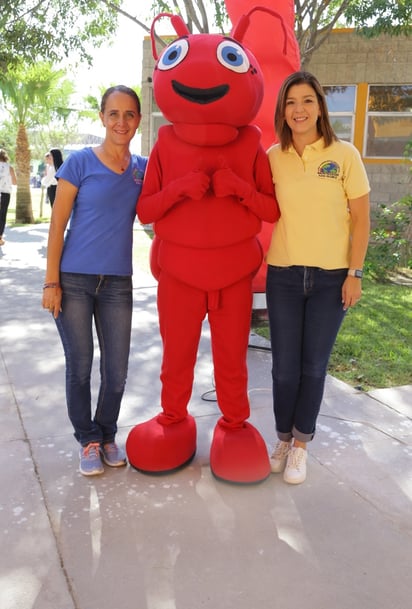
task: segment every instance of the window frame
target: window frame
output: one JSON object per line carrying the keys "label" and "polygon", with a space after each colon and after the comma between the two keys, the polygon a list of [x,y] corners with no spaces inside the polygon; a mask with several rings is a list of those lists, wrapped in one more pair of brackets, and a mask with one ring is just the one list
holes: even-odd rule
{"label": "window frame", "polygon": [[349,84],[348,83],[344,84],[326,84],[322,85],[325,93],[326,103],[328,100],[327,89],[332,87],[337,88],[352,88],[354,91],[353,106],[352,110],[333,111],[328,108],[328,112],[332,126],[333,126],[333,120],[340,117],[350,117],[351,119],[350,139],[346,139],[343,141],[348,141],[353,144],[355,136],[355,131],[356,111],[357,103],[358,87],[356,83]]}
{"label": "window frame", "polygon": [[[365,116],[363,137],[362,144],[362,157],[376,162],[379,161],[404,161],[408,158],[403,154],[399,156],[388,155],[372,155],[368,153],[368,145],[369,141],[368,137],[369,129],[369,119],[374,117],[391,118],[408,118],[412,119],[412,112],[407,110],[402,112],[398,111],[369,111],[369,104],[371,87],[380,87],[393,88],[401,86],[406,86],[412,88],[412,84],[406,83],[401,84],[397,83],[368,83],[367,88],[367,95],[365,111]],[[411,135],[410,141],[412,141],[412,133]]]}

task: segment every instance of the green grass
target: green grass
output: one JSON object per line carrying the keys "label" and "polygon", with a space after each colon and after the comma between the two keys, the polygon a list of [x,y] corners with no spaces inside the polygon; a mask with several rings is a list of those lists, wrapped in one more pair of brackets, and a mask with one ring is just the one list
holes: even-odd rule
{"label": "green grass", "polygon": [[[363,283],[363,295],[361,300],[354,308],[349,310],[338,335],[330,361],[328,373],[358,389],[368,391],[375,388],[384,388],[412,384],[412,285],[401,285],[393,283],[381,284],[365,279]],[[267,324],[262,323],[255,332],[268,338],[269,334]]]}
{"label": "green grass", "polygon": [[362,299],[354,308],[349,310],[337,339],[330,362],[330,373],[345,382],[364,390],[412,384],[412,289],[411,285],[379,284],[365,279]]}
{"label": "green grass", "polygon": [[[38,188],[32,188],[31,190],[33,215],[36,223],[47,222],[50,220],[51,212],[51,207],[48,202],[47,199],[46,189]],[[15,220],[16,204],[16,190],[14,188],[12,193],[7,216],[7,224],[10,226],[16,226]]]}
{"label": "green grass", "polygon": [[[363,295],[361,301],[354,308],[349,310],[340,331],[330,360],[329,373],[339,379],[355,387],[368,391],[374,388],[381,388],[412,384],[412,280],[406,285],[395,283],[380,284],[365,278],[363,282]],[[133,259],[135,268],[149,272],[149,253],[151,242],[151,234],[142,229],[135,231]],[[42,217],[40,217],[40,189],[33,189],[32,193],[33,199],[33,211],[36,222],[48,221],[50,217],[50,206],[44,201]],[[252,331],[269,338],[267,322],[258,322]],[[14,224],[14,195],[9,208],[8,224]]]}

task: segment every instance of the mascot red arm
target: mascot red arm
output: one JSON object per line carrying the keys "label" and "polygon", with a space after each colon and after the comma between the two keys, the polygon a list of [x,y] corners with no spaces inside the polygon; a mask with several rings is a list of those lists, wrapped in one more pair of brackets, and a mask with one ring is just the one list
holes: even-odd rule
{"label": "mascot red arm", "polygon": [[[210,468],[216,477],[230,482],[251,483],[264,480],[270,472],[267,450],[260,432],[247,421],[250,411],[247,390],[247,354],[252,302],[252,281],[262,262],[262,248],[257,237],[263,221],[273,223],[279,216],[268,160],[260,140],[260,130],[251,124],[259,109],[263,96],[263,75],[254,55],[241,43],[249,18],[244,19],[228,38],[219,34],[190,34],[180,17],[161,13],[152,25],[153,50],[156,61],[153,77],[153,86],[157,104],[171,124],[160,128],[157,141],[151,153],[137,211],[141,223],[153,223],[155,235],[152,250],[152,270],[158,280],[158,302],[159,324],[163,345],[161,376],[161,412],[153,418],[134,427],[127,438],[126,448],[130,464],[138,470],[148,473],[166,473],[190,463],[196,451],[196,422],[187,409],[191,397],[195,365],[203,320],[207,315],[210,327],[216,392],[221,415],[215,427],[210,452]],[[169,17],[178,37],[157,57],[154,42],[154,25],[160,17]]]}

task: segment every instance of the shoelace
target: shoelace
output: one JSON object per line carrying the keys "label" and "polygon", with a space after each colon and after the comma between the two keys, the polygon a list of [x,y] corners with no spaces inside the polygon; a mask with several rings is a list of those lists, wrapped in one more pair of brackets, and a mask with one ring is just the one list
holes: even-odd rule
{"label": "shoelace", "polygon": [[299,470],[301,465],[305,460],[305,453],[304,449],[296,448],[295,449],[291,449],[288,459],[288,468]]}
{"label": "shoelace", "polygon": [[272,459],[277,460],[281,460],[285,458],[288,454],[290,449],[290,447],[289,443],[281,442],[279,442],[276,446],[273,455],[272,454]]}
{"label": "shoelace", "polygon": [[118,451],[117,445],[114,443],[106,443],[108,444],[104,444],[104,451],[107,453],[117,453]]}
{"label": "shoelace", "polygon": [[100,447],[99,443],[91,443],[84,447],[83,452],[84,456],[88,458],[94,458],[98,456],[99,454],[99,447]]}

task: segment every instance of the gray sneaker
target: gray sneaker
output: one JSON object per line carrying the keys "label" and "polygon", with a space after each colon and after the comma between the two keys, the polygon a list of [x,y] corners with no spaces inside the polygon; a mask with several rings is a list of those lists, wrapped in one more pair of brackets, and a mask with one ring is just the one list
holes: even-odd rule
{"label": "gray sneaker", "polygon": [[100,449],[103,460],[105,464],[111,467],[118,467],[125,466],[127,462],[125,454],[123,450],[119,448],[115,442],[101,444]]}
{"label": "gray sneaker", "polygon": [[94,442],[80,448],[80,464],[79,468],[81,473],[86,476],[90,476],[97,475],[104,473],[104,469],[100,455],[100,443]]}

